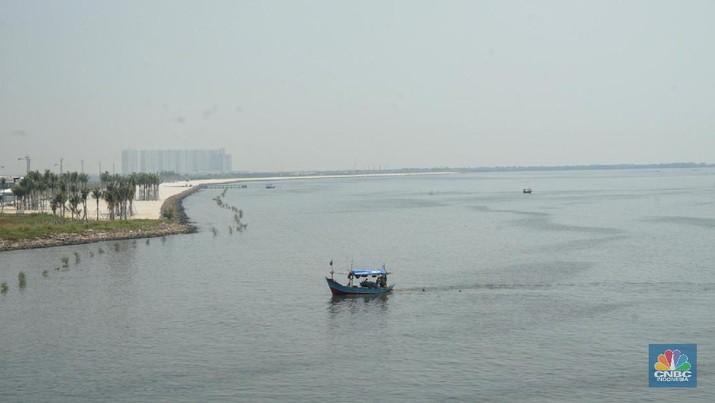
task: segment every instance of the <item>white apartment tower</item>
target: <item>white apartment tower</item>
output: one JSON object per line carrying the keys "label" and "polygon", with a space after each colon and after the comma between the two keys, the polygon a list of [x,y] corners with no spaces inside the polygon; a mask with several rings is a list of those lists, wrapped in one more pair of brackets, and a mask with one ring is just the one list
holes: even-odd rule
{"label": "white apartment tower", "polygon": [[232,168],[231,156],[225,153],[225,149],[202,150],[144,150],[128,149],[122,150],[122,174],[127,175],[140,172],[149,173],[172,172],[192,175],[230,173]]}

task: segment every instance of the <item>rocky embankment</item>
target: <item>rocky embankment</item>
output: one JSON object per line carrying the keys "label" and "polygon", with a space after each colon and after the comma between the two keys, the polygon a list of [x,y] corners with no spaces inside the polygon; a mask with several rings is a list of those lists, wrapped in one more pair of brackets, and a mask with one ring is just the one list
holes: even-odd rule
{"label": "rocky embankment", "polygon": [[199,185],[166,199],[161,208],[162,219],[152,226],[139,229],[104,231],[88,230],[82,233],[70,233],[54,234],[43,237],[14,240],[6,240],[0,239],[0,251],[41,248],[66,245],[84,244],[102,241],[156,237],[169,235],[195,232],[196,228],[190,224],[182,205],[182,200],[186,197],[201,189]]}
{"label": "rocky embankment", "polygon": [[182,203],[183,199],[203,188],[200,186],[195,186],[182,192],[167,198],[164,202],[160,210],[161,212],[161,217],[183,225],[189,225],[189,220],[184,210]]}

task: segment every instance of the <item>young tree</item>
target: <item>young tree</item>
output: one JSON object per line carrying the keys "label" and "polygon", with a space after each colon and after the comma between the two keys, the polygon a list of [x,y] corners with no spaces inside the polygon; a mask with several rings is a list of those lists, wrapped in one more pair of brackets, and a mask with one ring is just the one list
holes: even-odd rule
{"label": "young tree", "polygon": [[97,215],[97,222],[99,219],[99,202],[100,200],[103,196],[103,192],[101,188],[97,187],[96,187],[92,189],[91,193],[91,197],[95,199],[97,207],[96,211]]}
{"label": "young tree", "polygon": [[[0,192],[4,192],[6,182],[6,178],[5,177],[1,177],[3,178],[0,178]],[[4,194],[0,193],[0,212],[1,214],[4,210]]]}
{"label": "young tree", "polygon": [[70,211],[71,209],[72,217],[74,220],[75,216],[79,216],[78,205],[80,204],[81,200],[80,196],[76,194],[73,194],[69,199]]}
{"label": "young tree", "polygon": [[68,199],[67,194],[63,191],[61,191],[56,194],[54,201],[58,207],[61,207],[62,215],[62,217],[65,217],[65,203]]}
{"label": "young tree", "polygon": [[84,187],[80,190],[80,197],[83,207],[83,218],[82,218],[86,223],[87,219],[87,201],[90,191],[88,188]]}
{"label": "young tree", "polygon": [[116,184],[115,186],[112,182],[108,183],[106,188],[103,192],[103,196],[108,208],[109,215],[109,219],[113,221],[115,218],[116,207],[118,199],[119,199]]}
{"label": "young tree", "polygon": [[23,180],[19,182],[12,186],[11,191],[13,192],[15,199],[15,205],[19,210],[22,203],[23,209],[25,204],[25,196],[28,192],[27,187]]}

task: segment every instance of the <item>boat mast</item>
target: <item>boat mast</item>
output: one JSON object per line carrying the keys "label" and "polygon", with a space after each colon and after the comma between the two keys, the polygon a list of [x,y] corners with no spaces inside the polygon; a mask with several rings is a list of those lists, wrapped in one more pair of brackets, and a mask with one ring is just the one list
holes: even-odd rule
{"label": "boat mast", "polygon": [[353,259],[351,259],[351,264],[350,271],[348,275],[348,279],[349,279],[348,283],[348,287],[352,287],[353,285],[353,277],[354,279],[353,272]]}

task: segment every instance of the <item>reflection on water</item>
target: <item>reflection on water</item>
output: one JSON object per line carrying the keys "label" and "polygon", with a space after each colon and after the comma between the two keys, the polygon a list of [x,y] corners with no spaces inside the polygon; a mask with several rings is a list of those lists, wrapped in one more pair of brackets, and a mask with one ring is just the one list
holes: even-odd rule
{"label": "reflection on water", "polygon": [[387,310],[389,294],[380,294],[378,295],[369,296],[359,295],[351,295],[339,296],[333,295],[328,304],[328,310],[331,314],[348,313],[352,314],[367,313],[373,313]]}

